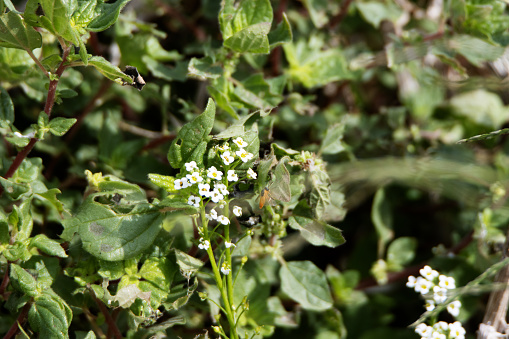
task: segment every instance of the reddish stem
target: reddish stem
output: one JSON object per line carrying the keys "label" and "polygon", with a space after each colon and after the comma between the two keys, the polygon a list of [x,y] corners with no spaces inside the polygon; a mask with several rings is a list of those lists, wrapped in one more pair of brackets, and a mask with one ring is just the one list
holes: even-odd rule
{"label": "reddish stem", "polygon": [[99,308],[101,312],[104,316],[107,324],[108,324],[108,334],[111,330],[112,331],[115,338],[118,339],[122,339],[122,335],[120,331],[114,321],[112,317],[104,303],[96,297],[95,293],[92,288],[89,288],[90,294],[96,303]]}
{"label": "reddish stem", "polygon": [[19,324],[23,325],[26,322],[28,313],[30,309],[32,304],[30,302],[26,303],[18,317],[9,330],[2,339],[9,339],[15,336],[19,330]]}
{"label": "reddish stem", "polygon": [[[59,66],[56,72],[56,79],[50,80],[49,87],[44,111],[50,118],[55,99],[58,82],[62,74],[66,67],[65,64],[70,51],[70,47],[66,47],[63,52],[62,61]],[[31,138],[29,144],[24,147],[22,151],[18,153],[16,157],[4,176],[5,179],[12,177],[23,161],[28,155],[35,145],[39,138]],[[5,189],[0,186],[0,197]]]}

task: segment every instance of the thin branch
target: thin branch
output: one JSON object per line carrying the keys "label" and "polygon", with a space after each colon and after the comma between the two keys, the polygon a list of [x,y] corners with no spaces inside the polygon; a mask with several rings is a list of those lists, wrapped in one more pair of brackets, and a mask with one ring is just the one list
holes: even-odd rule
{"label": "thin branch", "polygon": [[95,293],[92,288],[88,288],[90,294],[96,303],[99,308],[101,312],[104,316],[109,328],[108,332],[109,331],[111,330],[116,339],[122,339],[122,335],[107,308],[103,302],[96,297]]}
{"label": "thin branch", "polygon": [[49,76],[50,76],[48,72],[41,63],[38,58],[34,55],[32,51],[28,49],[26,51],[36,64],[42,71],[43,72],[45,76],[49,78]]}
{"label": "thin branch", "polygon": [[24,306],[21,312],[16,320],[12,325],[8,332],[7,332],[3,338],[4,339],[8,339],[12,338],[16,335],[19,330],[19,326],[24,324],[26,322],[28,313],[30,309],[32,304],[28,301]]}
{"label": "thin branch", "polygon": [[[56,78],[54,80],[50,80],[49,86],[44,112],[50,117],[54,105],[57,87],[60,78],[66,67],[66,60],[69,55],[70,51],[70,47],[66,47],[63,52],[63,59],[58,68],[55,74]],[[16,157],[4,176],[5,179],[12,177],[25,158],[26,158],[35,145],[39,139],[37,138],[31,138],[29,144],[24,147],[22,151],[18,153]],[[0,196],[2,195],[4,190],[3,185],[0,188]]]}
{"label": "thin branch", "polygon": [[335,30],[336,28],[344,18],[345,17],[347,13],[352,0],[343,0],[343,1],[338,14],[330,20],[329,26],[331,30]]}
{"label": "thin branch", "polygon": [[[509,302],[509,287],[491,292],[486,309],[485,315],[482,323],[480,324],[477,339],[486,339],[495,337],[499,337],[498,334],[506,334],[508,325],[506,321],[507,313]],[[509,280],[509,265],[505,265],[497,274],[494,283],[504,284],[507,286]],[[506,235],[506,240],[501,260],[503,260],[509,257],[509,228]]]}

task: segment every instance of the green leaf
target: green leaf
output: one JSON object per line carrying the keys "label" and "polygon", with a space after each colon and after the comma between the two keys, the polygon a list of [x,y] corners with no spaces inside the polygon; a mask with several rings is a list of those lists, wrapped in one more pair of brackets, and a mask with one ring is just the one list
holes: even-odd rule
{"label": "green leaf", "polygon": [[98,56],[94,56],[87,60],[89,64],[94,67],[102,74],[107,78],[113,81],[127,82],[129,85],[133,82],[132,78],[124,73],[116,66],[115,66],[108,61],[102,57]]}
{"label": "green leaf", "polygon": [[64,38],[65,40],[73,42],[76,46],[80,43],[75,39],[75,35],[80,36],[77,34],[73,34],[75,29],[71,26],[70,21],[71,10],[70,5],[71,3],[64,0],[40,0],[39,2],[45,15],[39,17],[39,21],[42,25],[45,28],[55,35]]}
{"label": "green leaf", "polygon": [[459,116],[467,119],[481,126],[495,129],[499,129],[507,121],[507,117],[509,112],[509,108],[504,105],[501,98],[496,94],[487,91],[479,88],[478,90],[462,93],[455,96],[450,100],[450,105],[454,113]]}
{"label": "green leaf", "polygon": [[[115,212],[110,206],[98,203],[94,199],[99,197],[105,193],[97,193],[89,196],[81,206],[76,216],[63,221],[65,230],[61,237],[68,240],[77,232],[81,237],[85,250],[96,257],[104,260],[115,261],[133,258],[150,246],[160,231],[163,215],[158,209],[147,203],[138,203],[133,207],[129,204],[130,210]],[[121,210],[128,207],[118,206]]]}
{"label": "green leaf", "polygon": [[327,4],[328,6],[329,0],[303,0],[302,2],[308,11],[311,19],[315,27],[320,28],[326,25],[329,21],[327,14],[330,14]]}
{"label": "green leaf", "polygon": [[11,11],[0,15],[0,46],[2,46],[27,50],[32,50],[42,46],[42,41],[41,34],[32,27],[25,24],[20,15]]}
{"label": "green leaf", "polygon": [[116,2],[110,3],[101,2],[94,10],[98,14],[90,24],[86,28],[87,30],[95,32],[99,32],[104,30],[108,28],[115,23],[118,19],[119,14],[123,7],[131,0],[117,0]]}
{"label": "green leaf", "polygon": [[314,214],[317,219],[322,219],[324,213],[327,207],[331,204],[330,193],[330,188],[331,182],[328,173],[317,166],[317,167],[309,171],[309,181],[311,185],[311,190],[309,198],[309,201],[314,210]]}
{"label": "green leaf", "polygon": [[39,249],[43,252],[49,255],[56,256],[64,258],[68,256],[65,252],[65,250],[61,247],[60,243],[54,240],[49,238],[43,234],[38,234],[30,240],[30,245]]}
{"label": "green leaf", "polygon": [[[11,1],[12,0],[3,0],[3,1],[9,10],[14,13],[19,14],[24,14],[21,12],[17,11],[15,7]],[[0,3],[0,12],[3,12],[2,7]]]}
{"label": "green leaf", "polygon": [[253,25],[261,23],[268,23],[270,28],[273,18],[272,6],[271,5],[270,0],[242,0],[237,4],[234,5],[234,0],[230,0],[222,3],[222,7],[219,14],[219,21],[222,34],[225,41],[231,37],[236,33]]}
{"label": "green leaf", "polygon": [[27,199],[22,202],[19,206],[14,205],[13,210],[10,215],[9,218],[10,223],[16,227],[14,228],[18,230],[15,236],[15,241],[21,242],[29,238],[32,232],[33,226],[33,222],[31,210],[31,199]]}
{"label": "green leaf", "polygon": [[138,273],[145,281],[149,282],[158,289],[166,293],[169,293],[170,287],[173,281],[174,273],[175,275],[177,269],[175,264],[170,262],[165,256],[161,258],[150,258],[145,261],[140,269]]}
{"label": "green leaf", "polygon": [[211,57],[205,57],[203,58],[191,58],[188,67],[188,76],[194,78],[204,81],[208,79],[216,79],[220,77],[223,73],[223,68],[218,64],[214,64],[214,63]]}
{"label": "green leaf", "polygon": [[387,253],[387,262],[391,270],[399,270],[409,263],[414,259],[417,246],[417,240],[412,237],[401,237],[396,239],[388,246]]}
{"label": "green leaf", "polygon": [[369,23],[376,28],[379,28],[380,23],[384,20],[395,22],[401,15],[402,11],[394,3],[390,2],[387,3],[371,1],[367,1],[365,2],[356,2],[355,6],[360,12],[364,19]]}
{"label": "green leaf", "polygon": [[76,123],[77,119],[73,118],[68,118],[58,117],[52,119],[49,124],[49,131],[54,135],[58,136],[62,136]]}
{"label": "green leaf", "polygon": [[328,154],[336,154],[341,152],[345,150],[345,146],[343,142],[343,136],[345,127],[344,124],[334,124],[327,129],[326,134],[322,142],[319,153]]}
{"label": "green leaf", "polygon": [[41,338],[60,338],[65,339],[69,338],[68,331],[72,317],[72,313],[69,307],[61,298],[55,295],[44,294],[40,297],[35,299],[34,303],[30,309],[28,316],[28,320],[32,329],[37,332],[38,332]]}
{"label": "green leaf", "polygon": [[291,216],[289,219],[289,226],[294,229],[299,231],[304,239],[315,246],[325,246],[333,248],[343,244],[345,240],[340,230],[324,222],[300,216]]}
{"label": "green leaf", "polygon": [[268,34],[269,43],[271,49],[275,47],[292,41],[293,39],[293,35],[291,27],[287,17],[285,13],[283,13],[283,20],[278,24],[276,28]]}
{"label": "green leaf", "polygon": [[177,263],[180,268],[181,271],[184,276],[189,277],[193,274],[197,272],[204,264],[201,260],[195,258],[181,251],[176,249],[175,252]]}
{"label": "green leaf", "polygon": [[309,41],[301,40],[296,43],[286,43],[283,47],[286,57],[290,65],[289,74],[292,79],[301,83],[308,88],[324,85],[330,82],[347,79],[351,78],[343,52],[337,48],[323,50],[324,42],[322,38],[312,36]]}
{"label": "green leaf", "polygon": [[260,53],[267,54],[270,52],[268,35],[271,26],[270,22],[263,22],[258,24],[252,25],[237,32],[232,36],[224,41],[224,46],[240,53]]}
{"label": "green leaf", "polygon": [[386,244],[394,237],[394,233],[392,229],[392,217],[390,205],[387,199],[385,194],[385,190],[382,188],[376,192],[373,203],[372,207],[371,218],[378,236],[378,253],[380,258],[384,252]]}
{"label": "green leaf", "polygon": [[279,161],[274,171],[275,178],[273,182],[270,187],[270,194],[273,199],[285,202],[289,202],[291,200],[291,196],[290,175],[284,163],[288,160],[288,156]]}
{"label": "green leaf", "polygon": [[203,156],[205,152],[207,144],[206,140],[213,127],[215,116],[215,105],[213,100],[209,99],[206,108],[203,113],[187,124],[182,127],[177,136],[172,143],[168,153],[168,159],[172,167],[179,168],[184,165],[184,163],[194,160],[199,167],[203,162]]}
{"label": "green leaf", "polygon": [[15,289],[31,297],[37,296],[40,293],[37,289],[37,283],[35,278],[28,272],[19,266],[15,264],[11,264],[10,271],[10,278]]}
{"label": "green leaf", "polygon": [[3,211],[0,211],[0,245],[7,245],[9,244],[10,236],[8,220],[7,216],[5,215]]}
{"label": "green leaf", "polygon": [[4,88],[0,86],[0,120],[6,121],[11,125],[14,121],[15,117],[14,112],[14,106],[10,97],[8,93]]}
{"label": "green leaf", "polygon": [[295,261],[289,262],[282,266],[279,273],[281,281],[281,290],[292,299],[301,304],[304,309],[316,311],[323,311],[332,307],[333,302],[324,272],[317,267],[310,261]]}
{"label": "green leaf", "polygon": [[198,213],[198,209],[193,206],[189,205],[186,201],[180,198],[176,198],[171,196],[168,196],[156,204],[157,208],[159,208],[160,212],[166,212],[164,213],[173,212],[181,212],[190,215]]}
{"label": "green leaf", "polygon": [[154,173],[149,173],[148,177],[150,181],[159,187],[163,188],[167,191],[172,193],[177,191],[174,186],[175,177],[162,175]]}
{"label": "green leaf", "polygon": [[456,35],[450,38],[449,44],[454,50],[462,55],[475,66],[480,67],[487,61],[493,61],[501,57],[504,53],[506,47],[488,43],[478,38],[466,35]]}

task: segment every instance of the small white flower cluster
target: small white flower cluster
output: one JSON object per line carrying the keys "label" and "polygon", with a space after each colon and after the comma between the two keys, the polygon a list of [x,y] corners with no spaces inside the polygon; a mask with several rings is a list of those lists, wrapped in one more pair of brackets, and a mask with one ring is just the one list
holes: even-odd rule
{"label": "small white flower cluster", "polygon": [[[436,304],[440,304],[445,302],[447,298],[447,290],[456,288],[454,278],[439,274],[440,273],[427,265],[420,270],[421,277],[409,276],[406,286],[412,288],[417,292],[425,295],[432,291],[433,293],[433,300],[428,300],[426,307],[427,311],[432,311],[435,307]],[[454,301],[448,305],[447,309],[451,315],[456,317],[459,313],[461,305],[461,301]]]}
{"label": "small white flower cluster", "polygon": [[200,242],[198,246],[199,248],[204,250],[208,250],[208,249],[210,246],[210,242],[208,240],[204,240],[203,237],[199,240]]}
{"label": "small white flower cluster", "polygon": [[439,321],[432,326],[427,325],[423,323],[420,324],[416,327],[415,332],[420,335],[422,339],[432,338],[433,339],[465,339],[466,332],[459,321],[450,324],[443,321]]}
{"label": "small white flower cluster", "polygon": [[[433,293],[433,299],[427,300],[425,307],[427,311],[432,311],[435,307],[435,305],[444,303],[447,299],[447,291],[456,288],[454,278],[444,275],[438,274],[440,273],[427,265],[419,271],[421,275],[420,277],[409,276],[406,286],[412,288],[417,292],[425,295],[431,292]],[[453,338],[464,339],[465,331],[458,321],[452,324],[450,324],[440,321],[433,326],[429,326],[425,324],[421,324],[414,330],[423,338],[444,339]],[[447,311],[456,318],[459,314],[461,306],[461,302],[457,300],[447,304]]]}
{"label": "small white flower cluster", "polygon": [[221,268],[221,272],[225,275],[229,275],[229,274],[231,271],[231,269],[227,263],[226,262],[222,264]]}

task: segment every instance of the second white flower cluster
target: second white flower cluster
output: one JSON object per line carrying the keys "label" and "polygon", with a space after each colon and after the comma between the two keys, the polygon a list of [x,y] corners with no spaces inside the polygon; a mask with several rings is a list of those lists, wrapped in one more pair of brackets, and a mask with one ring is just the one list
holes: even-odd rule
{"label": "second white flower cluster", "polygon": [[[406,286],[412,288],[417,292],[423,295],[433,292],[433,298],[428,300],[426,306],[427,311],[432,311],[435,307],[435,305],[443,303],[448,299],[447,291],[456,288],[454,278],[440,274],[438,271],[432,269],[430,266],[426,265],[420,271],[421,276],[417,277],[409,276]],[[458,316],[461,306],[461,302],[457,300],[449,304],[447,307],[448,312],[455,317]]]}

